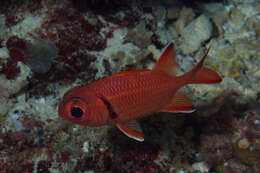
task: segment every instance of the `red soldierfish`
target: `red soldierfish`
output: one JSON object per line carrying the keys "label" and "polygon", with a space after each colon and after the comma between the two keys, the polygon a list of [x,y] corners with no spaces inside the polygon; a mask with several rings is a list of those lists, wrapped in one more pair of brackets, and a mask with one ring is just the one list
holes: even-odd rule
{"label": "red soldierfish", "polygon": [[204,56],[194,68],[183,76],[175,76],[177,69],[176,59],[174,53],[174,44],[170,43],[163,51],[159,59],[152,70],[146,69],[142,70],[124,71],[110,76],[94,82],[88,85],[74,88],[65,94],[59,106],[59,115],[66,120],[82,125],[89,126],[116,125],[125,135],[138,141],[143,141],[144,137],[140,126],[136,120],[146,114],[157,111],[178,112],[182,112],[189,113],[195,111],[195,108],[183,90],[179,89],[188,84],[208,84],[219,83],[222,79],[216,72],[208,68],[203,67],[203,63],[208,53],[209,49]]}

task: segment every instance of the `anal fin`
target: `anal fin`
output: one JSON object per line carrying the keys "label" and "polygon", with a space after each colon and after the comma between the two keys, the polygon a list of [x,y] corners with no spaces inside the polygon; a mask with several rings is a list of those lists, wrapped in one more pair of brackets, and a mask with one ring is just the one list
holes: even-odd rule
{"label": "anal fin", "polygon": [[144,140],[144,136],[141,128],[139,124],[136,120],[133,120],[125,123],[121,123],[116,125],[119,129],[121,131],[127,136],[140,142],[143,142]]}
{"label": "anal fin", "polygon": [[195,111],[195,108],[191,101],[188,97],[186,93],[182,90],[180,90],[174,95],[169,105],[168,105],[164,108],[159,111],[168,112],[176,112],[187,113],[191,113]]}

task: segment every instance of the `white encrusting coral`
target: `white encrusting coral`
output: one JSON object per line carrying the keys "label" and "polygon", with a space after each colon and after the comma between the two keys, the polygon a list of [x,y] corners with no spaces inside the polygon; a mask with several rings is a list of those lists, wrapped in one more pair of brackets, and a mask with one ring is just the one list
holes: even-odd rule
{"label": "white encrusting coral", "polygon": [[208,40],[212,34],[212,25],[209,19],[206,15],[202,15],[200,16],[194,20],[184,28],[184,30],[182,34],[183,40],[181,47],[182,52],[186,55],[194,52],[200,48],[202,42]]}

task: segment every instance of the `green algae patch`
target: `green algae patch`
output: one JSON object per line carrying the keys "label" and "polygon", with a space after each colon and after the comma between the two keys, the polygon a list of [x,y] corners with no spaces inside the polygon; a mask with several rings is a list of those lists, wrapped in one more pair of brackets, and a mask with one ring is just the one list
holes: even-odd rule
{"label": "green algae patch", "polygon": [[249,147],[245,149],[240,148],[236,142],[232,147],[233,147],[233,153],[238,159],[244,163],[249,165],[252,166],[256,165],[259,161],[260,157],[259,152],[254,151],[256,150],[251,150],[250,147]]}

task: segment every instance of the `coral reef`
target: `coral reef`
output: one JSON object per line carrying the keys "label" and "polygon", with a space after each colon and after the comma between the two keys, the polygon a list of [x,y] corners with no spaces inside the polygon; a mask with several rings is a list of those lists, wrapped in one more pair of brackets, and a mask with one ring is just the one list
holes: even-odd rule
{"label": "coral reef", "polygon": [[[12,0],[8,1],[0,1],[0,164],[0,172],[58,172],[130,172],[212,173],[229,173],[260,172],[260,86],[260,51],[259,47],[260,29],[259,21],[260,5],[256,0],[232,0],[223,1],[215,0],[185,1],[165,0],[161,1],[99,0],[81,1],[83,0],[43,1],[30,0],[20,1]],[[170,42],[174,42],[179,69],[178,75],[185,73],[197,63],[209,47],[210,49],[205,65],[220,73],[223,80],[220,85],[191,85],[184,87],[198,110],[190,115],[157,112],[140,120],[145,136],[145,141],[141,143],[136,142],[123,135],[114,127],[82,127],[60,119],[57,110],[58,105],[65,92],[74,87],[85,84],[123,70],[152,68],[161,51]]]}

